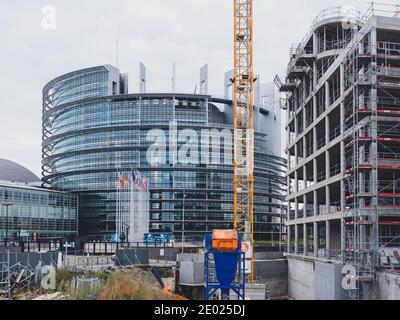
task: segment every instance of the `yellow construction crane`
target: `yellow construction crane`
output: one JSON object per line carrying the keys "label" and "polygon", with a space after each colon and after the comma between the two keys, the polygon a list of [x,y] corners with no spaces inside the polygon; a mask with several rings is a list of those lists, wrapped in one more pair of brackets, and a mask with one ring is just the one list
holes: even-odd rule
{"label": "yellow construction crane", "polygon": [[247,249],[250,250],[251,258],[249,262],[250,266],[247,279],[252,283],[254,282],[254,115],[254,84],[253,47],[253,0],[234,0],[234,45],[235,49],[234,62],[234,227],[242,237]]}

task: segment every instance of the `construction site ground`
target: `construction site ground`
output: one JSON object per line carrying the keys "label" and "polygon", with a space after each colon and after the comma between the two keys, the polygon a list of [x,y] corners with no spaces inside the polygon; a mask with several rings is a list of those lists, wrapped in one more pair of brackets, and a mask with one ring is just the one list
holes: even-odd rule
{"label": "construction site ground", "polygon": [[61,271],[57,277],[57,290],[48,292],[44,292],[38,289],[33,289],[29,292],[20,293],[14,292],[12,296],[12,300],[78,300],[83,298],[80,293],[72,293],[71,286],[71,279],[74,277],[91,277],[96,276],[101,279],[101,284],[90,298],[85,298],[91,300],[184,300],[184,298],[176,295],[171,292],[173,271],[171,268],[161,268],[157,269],[158,279],[155,275],[153,270],[149,267],[134,267],[130,268],[115,268],[93,274],[78,273],[71,273],[65,270]]}

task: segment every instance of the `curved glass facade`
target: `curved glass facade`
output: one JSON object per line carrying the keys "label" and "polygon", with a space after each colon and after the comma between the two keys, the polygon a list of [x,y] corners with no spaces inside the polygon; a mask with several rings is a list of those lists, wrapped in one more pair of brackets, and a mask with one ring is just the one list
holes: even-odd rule
{"label": "curved glass facade", "polygon": [[[47,85],[44,90],[43,141],[43,178],[45,183],[56,189],[80,193],[80,233],[87,236],[100,237],[115,232],[115,203],[118,172],[134,170],[140,171],[150,182],[150,230],[154,232],[173,232],[179,240],[184,225],[185,239],[201,240],[204,234],[216,228],[233,228],[233,165],[224,160],[225,155],[233,152],[229,134],[232,130],[231,117],[224,111],[224,105],[231,101],[216,101],[211,96],[167,94],[115,94],[115,86],[120,86],[106,67],[98,67],[80,71],[58,78]],[[255,220],[256,240],[279,240],[280,228],[280,213],[284,184],[285,160],[267,154],[266,134],[256,133],[255,176]],[[173,160],[171,153],[175,147],[171,142],[174,132],[170,127],[172,123],[176,123],[178,135],[184,130],[200,139],[197,154],[200,162],[183,163]],[[221,156],[209,149],[211,157],[205,162],[200,161],[205,151],[201,146],[201,137],[207,129],[214,135],[226,134],[227,139],[221,139]],[[158,148],[165,151],[165,157],[156,164],[149,160],[149,151],[156,141],[151,139],[151,132],[165,135],[165,139],[158,141]],[[176,147],[178,156],[187,142],[178,138]]]}
{"label": "curved glass facade", "polygon": [[[4,182],[0,181],[0,237],[0,241],[5,240],[7,234],[10,239],[18,239],[22,231],[23,239],[27,238],[31,239],[35,233],[38,239],[64,238],[74,240],[78,234],[77,212],[78,210],[78,200],[76,195],[59,192],[31,186],[27,184],[11,182]],[[11,203],[8,212],[5,206],[1,205],[8,202]]]}

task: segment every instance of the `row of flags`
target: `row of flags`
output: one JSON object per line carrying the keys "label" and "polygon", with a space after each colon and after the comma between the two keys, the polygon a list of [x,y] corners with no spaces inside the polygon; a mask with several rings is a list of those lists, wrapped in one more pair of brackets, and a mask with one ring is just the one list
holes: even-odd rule
{"label": "row of flags", "polygon": [[142,177],[141,177],[140,173],[137,172],[133,172],[129,175],[123,175],[119,174],[119,186],[122,188],[129,188],[132,182],[133,187],[139,188],[143,191],[149,190],[148,189],[149,184],[147,179]]}

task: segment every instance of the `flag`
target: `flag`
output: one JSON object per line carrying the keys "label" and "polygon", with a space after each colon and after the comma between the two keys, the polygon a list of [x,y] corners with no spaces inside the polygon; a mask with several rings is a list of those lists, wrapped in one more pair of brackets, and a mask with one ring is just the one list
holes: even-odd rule
{"label": "flag", "polygon": [[139,180],[139,176],[138,172],[135,172],[135,186],[138,186]]}
{"label": "flag", "polygon": [[145,179],[144,180],[143,186],[146,191],[148,188],[148,181],[149,180]]}
{"label": "flag", "polygon": [[129,187],[129,182],[127,178],[126,177],[125,175],[124,178],[124,187]]}

